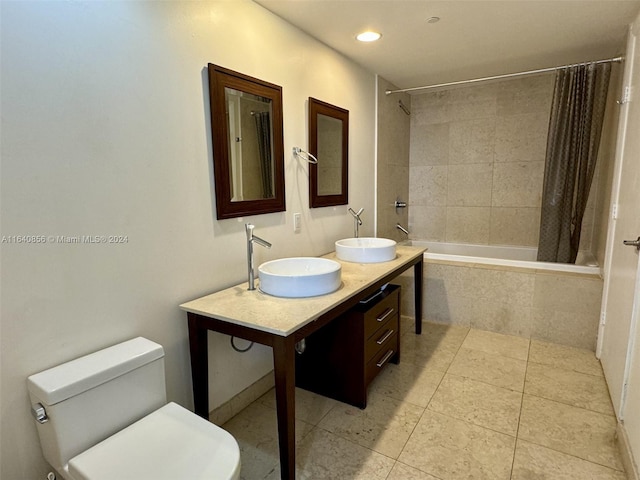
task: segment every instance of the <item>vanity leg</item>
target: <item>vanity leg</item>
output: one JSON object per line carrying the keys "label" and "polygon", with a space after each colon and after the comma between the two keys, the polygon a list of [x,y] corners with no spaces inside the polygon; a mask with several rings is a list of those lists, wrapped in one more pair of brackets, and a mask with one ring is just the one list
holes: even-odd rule
{"label": "vanity leg", "polygon": [[423,297],[423,260],[421,260],[414,265],[414,290],[415,312],[415,334],[421,334],[422,330],[422,319]]}
{"label": "vanity leg", "polygon": [[188,312],[188,320],[189,342],[192,379],[192,384],[194,403],[194,409],[196,414],[208,420],[209,416],[208,379],[208,347],[207,340],[208,330],[200,326],[199,315]]}
{"label": "vanity leg", "polygon": [[295,476],[295,344],[293,336],[274,338],[273,349],[276,397],[281,476],[281,480],[293,480]]}

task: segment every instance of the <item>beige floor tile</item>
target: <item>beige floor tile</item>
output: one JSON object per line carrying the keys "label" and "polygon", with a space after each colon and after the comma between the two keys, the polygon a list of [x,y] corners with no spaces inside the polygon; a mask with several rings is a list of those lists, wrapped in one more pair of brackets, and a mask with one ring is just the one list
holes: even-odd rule
{"label": "beige floor tile", "polygon": [[388,396],[397,400],[407,402],[425,408],[432,397],[444,375],[444,371],[426,366],[422,366],[401,359],[399,365],[389,364],[384,369],[369,386],[369,393],[376,393]]}
{"label": "beige floor tile", "polygon": [[417,337],[421,337],[425,343],[434,343],[444,345],[457,346],[459,347],[463,342],[469,332],[469,328],[429,322],[423,322],[422,335]]}
{"label": "beige floor tile", "polygon": [[529,362],[532,362],[556,367],[592,375],[603,376],[603,372],[599,361],[593,352],[589,350],[565,346],[536,340],[532,340],[529,355]]}
{"label": "beige floor tile", "polygon": [[421,471],[413,467],[411,467],[400,462],[397,461],[386,480],[441,480],[429,474]]}
{"label": "beige floor tile", "polygon": [[498,387],[474,380],[450,374],[446,374],[443,380],[428,406],[429,410],[451,416],[464,421],[516,437],[522,397],[522,393]]}
{"label": "beige floor tile", "polygon": [[[298,447],[296,454],[296,480],[331,480],[336,479],[365,480],[386,479],[395,463],[393,459],[356,444],[319,428],[315,428]],[[279,466],[266,478],[270,480],[277,480],[281,479]]]}
{"label": "beige floor tile", "polygon": [[585,460],[537,445],[518,439],[511,480],[626,480],[626,476],[623,472],[589,462]]}
{"label": "beige floor tile", "polygon": [[520,392],[523,391],[524,380],[526,368],[526,363],[525,361],[465,348],[461,348],[448,369],[448,373],[476,380],[500,387]]}
{"label": "beige floor tile", "polygon": [[529,340],[525,338],[486,331],[472,329],[466,337],[461,347],[478,350],[488,353],[495,354],[526,361],[528,356],[529,346]]}
{"label": "beige floor tile", "polygon": [[602,465],[617,469],[622,469],[622,464],[615,438],[616,422],[615,417],[525,394],[523,402],[518,438],[528,441]]}
{"label": "beige floor tile", "polygon": [[369,394],[367,408],[363,410],[346,404],[341,404],[333,408],[322,420],[317,426],[348,440],[392,458],[397,458],[425,409],[409,403],[401,402],[382,395]]}
{"label": "beige floor tile", "polygon": [[[239,444],[241,453],[241,478],[249,480],[266,478],[279,462],[279,454],[276,411],[256,401],[249,406],[229,421],[224,424],[223,428],[233,435]],[[297,445],[314,427],[306,422],[296,421],[296,441]]]}
{"label": "beige floor tile", "polygon": [[[341,403],[337,401],[300,388],[296,388],[295,393],[295,415],[296,419],[315,425],[336,405]],[[261,397],[258,401],[263,404],[276,410],[275,389],[272,389]]]}
{"label": "beige floor tile", "polygon": [[525,393],[610,415],[615,415],[610,399],[607,385],[603,377],[591,375],[534,363],[529,363],[525,381]]}
{"label": "beige floor tile", "polygon": [[459,349],[459,345],[454,342],[446,341],[441,342],[436,339],[431,338],[424,332],[420,335],[409,333],[401,336],[401,363],[406,362],[444,372],[448,369],[457,353]]}
{"label": "beige floor tile", "polygon": [[472,479],[477,480],[509,480],[515,444],[515,438],[437,413],[426,411],[402,452],[398,460],[444,480]]}

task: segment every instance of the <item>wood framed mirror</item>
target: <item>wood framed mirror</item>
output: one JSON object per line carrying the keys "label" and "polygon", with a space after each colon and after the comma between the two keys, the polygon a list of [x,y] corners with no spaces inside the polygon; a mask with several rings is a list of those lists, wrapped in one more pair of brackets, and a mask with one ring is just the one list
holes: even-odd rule
{"label": "wood framed mirror", "polygon": [[311,208],[348,204],[348,151],[349,111],[344,109],[310,97],[309,102],[309,152],[317,158],[317,164],[310,164],[309,177],[310,186],[309,191],[309,200]]}
{"label": "wood framed mirror", "polygon": [[216,196],[216,211],[218,219],[222,219],[285,211],[282,93],[282,87],[212,64],[208,64],[214,175]]}

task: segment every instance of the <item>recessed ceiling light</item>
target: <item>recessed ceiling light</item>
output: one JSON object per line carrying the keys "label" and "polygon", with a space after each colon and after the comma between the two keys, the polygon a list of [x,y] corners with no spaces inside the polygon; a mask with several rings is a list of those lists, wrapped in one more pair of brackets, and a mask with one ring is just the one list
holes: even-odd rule
{"label": "recessed ceiling light", "polygon": [[427,18],[427,23],[438,23],[436,22],[440,21],[440,17],[434,16]]}
{"label": "recessed ceiling light", "polygon": [[371,31],[366,31],[361,33],[356,36],[356,39],[363,42],[372,42],[377,40],[381,38],[381,34],[377,32]]}

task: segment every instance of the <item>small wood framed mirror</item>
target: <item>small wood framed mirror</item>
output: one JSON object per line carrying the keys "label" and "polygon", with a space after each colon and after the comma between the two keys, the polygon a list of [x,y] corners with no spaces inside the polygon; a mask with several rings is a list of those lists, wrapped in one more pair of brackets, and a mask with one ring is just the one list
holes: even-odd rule
{"label": "small wood framed mirror", "polygon": [[222,219],[276,212],[285,211],[282,93],[282,87],[212,64],[208,64],[215,190],[217,219]]}
{"label": "small wood framed mirror", "polygon": [[317,158],[317,164],[310,164],[310,179],[309,200],[311,208],[339,205],[344,205],[348,203],[348,151],[349,111],[344,109],[310,97],[309,102],[309,152]]}

